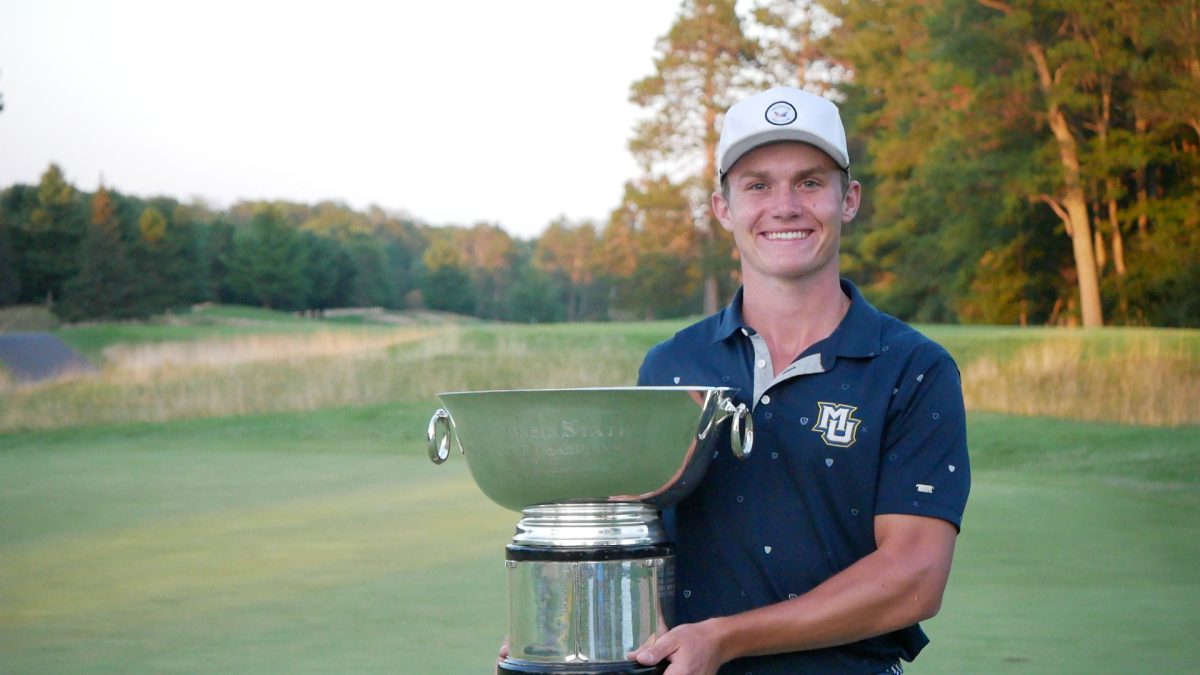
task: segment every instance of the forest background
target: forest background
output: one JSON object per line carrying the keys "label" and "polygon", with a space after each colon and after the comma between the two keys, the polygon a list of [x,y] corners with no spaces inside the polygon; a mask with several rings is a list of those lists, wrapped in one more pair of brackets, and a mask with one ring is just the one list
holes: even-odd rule
{"label": "forest background", "polygon": [[707,211],[722,110],[748,92],[780,83],[801,86],[839,101],[848,125],[854,177],[865,184],[865,209],[844,233],[842,269],[878,307],[910,321],[951,323],[1200,326],[1200,72],[1200,1],[848,0],[844,2],[685,0],[670,31],[659,39],[654,74],[631,84],[630,96],[645,112],[629,143],[643,170],[605,222],[552,221],[535,239],[514,238],[497,225],[436,226],[374,207],[359,212],[341,203],[242,202],[223,210],[170,197],[138,197],[102,187],[92,194],[78,190],[51,164],[37,185],[12,184],[0,193],[0,305],[45,304],[66,321],[139,318],[207,301],[316,312],[337,307],[429,308],[507,321],[535,322],[676,317],[714,311],[739,284],[732,242]]}

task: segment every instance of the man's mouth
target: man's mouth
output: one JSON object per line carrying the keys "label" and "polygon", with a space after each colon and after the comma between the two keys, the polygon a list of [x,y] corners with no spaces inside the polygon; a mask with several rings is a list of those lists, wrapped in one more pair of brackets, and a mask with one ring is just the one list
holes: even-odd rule
{"label": "man's mouth", "polygon": [[765,237],[769,240],[775,241],[778,240],[802,240],[808,238],[812,232],[809,230],[805,230],[801,231],[766,232]]}

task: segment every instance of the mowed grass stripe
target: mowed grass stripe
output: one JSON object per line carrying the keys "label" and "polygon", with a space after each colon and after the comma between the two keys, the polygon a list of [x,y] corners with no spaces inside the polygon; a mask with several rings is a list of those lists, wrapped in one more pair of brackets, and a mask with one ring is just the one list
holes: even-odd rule
{"label": "mowed grass stripe", "polygon": [[[461,471],[450,470],[431,476],[412,471],[410,477],[380,477],[384,485],[313,498],[291,499],[268,506],[236,509],[159,520],[145,524],[4,547],[0,553],[0,627],[130,610],[150,622],[156,619],[155,607],[165,602],[185,604],[190,612],[227,611],[237,606],[279,599],[281,595],[311,593],[317,588],[393,574],[418,574],[430,567],[486,550],[501,551],[505,534],[511,530],[511,518],[487,502]],[[407,470],[417,461],[409,458]]]}

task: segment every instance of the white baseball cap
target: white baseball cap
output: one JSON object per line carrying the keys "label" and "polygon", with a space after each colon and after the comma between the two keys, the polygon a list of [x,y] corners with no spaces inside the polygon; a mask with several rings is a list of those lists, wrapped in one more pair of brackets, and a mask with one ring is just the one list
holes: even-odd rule
{"label": "white baseball cap", "polygon": [[811,144],[825,152],[843,169],[848,169],[849,161],[845,132],[837,106],[825,98],[791,87],[776,87],[741,100],[730,107],[725,116],[717,151],[718,177],[722,179],[742,155],[760,146],[781,141],[798,141]]}

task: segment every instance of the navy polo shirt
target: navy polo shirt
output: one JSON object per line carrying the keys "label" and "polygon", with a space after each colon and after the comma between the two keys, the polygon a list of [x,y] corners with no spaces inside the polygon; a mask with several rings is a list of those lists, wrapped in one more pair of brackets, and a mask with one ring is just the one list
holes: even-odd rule
{"label": "navy polo shirt", "polygon": [[[752,407],[755,436],[751,456],[739,461],[728,450],[717,452],[700,486],[683,501],[663,513],[664,524],[677,545],[677,624],[739,613],[801,595],[875,550],[873,518],[881,514],[910,514],[944,519],[959,528],[970,485],[964,412],[959,371],[949,354],[940,346],[902,322],[874,309],[850,282],[842,280],[842,290],[852,300],[848,312],[831,336],[811,346],[776,377],[764,340],[743,322],[741,290],[728,308],[685,329],[648,351],[639,373],[639,384],[734,387],[734,401]],[[902,659],[912,660],[929,640],[916,624],[882,636],[832,648],[736,660],[723,667],[720,673],[881,673]]]}

